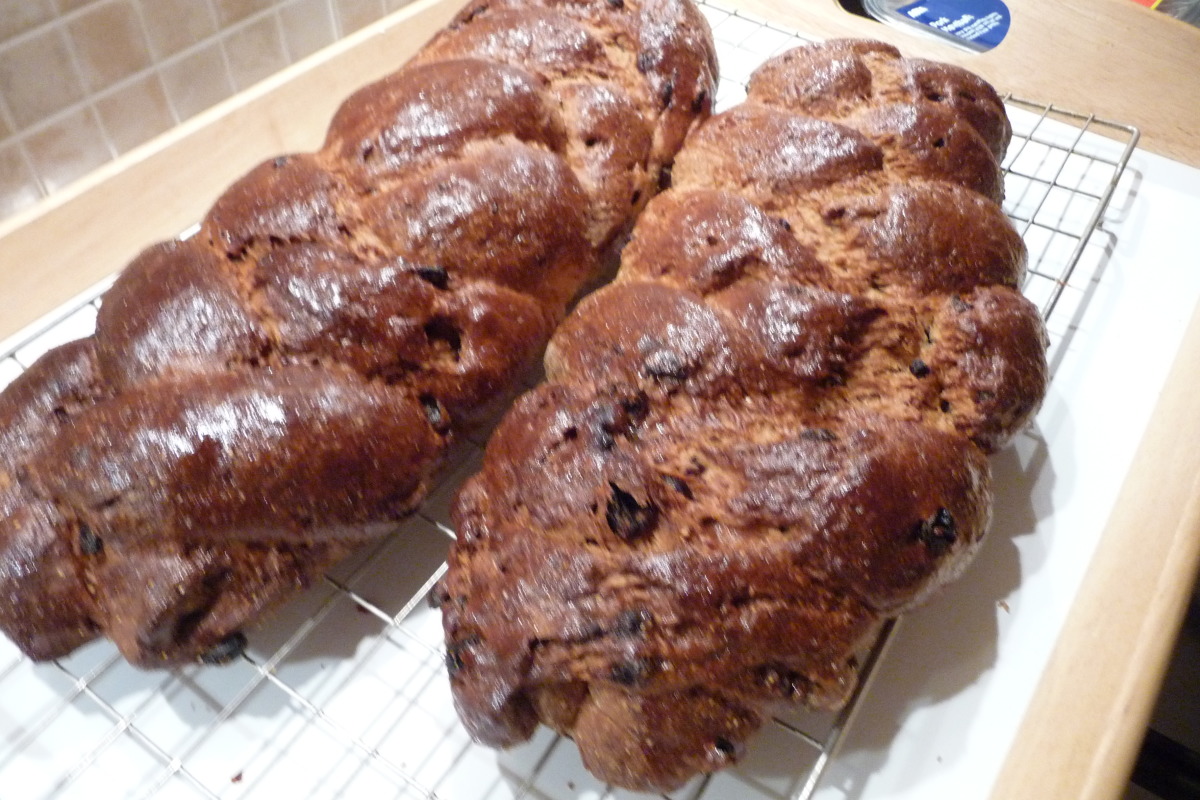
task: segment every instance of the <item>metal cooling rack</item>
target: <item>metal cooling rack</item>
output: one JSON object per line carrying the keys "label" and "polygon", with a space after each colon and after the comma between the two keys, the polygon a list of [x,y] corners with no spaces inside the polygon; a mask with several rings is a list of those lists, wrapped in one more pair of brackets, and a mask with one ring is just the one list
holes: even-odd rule
{"label": "metal cooling rack", "polygon": [[[528,744],[500,754],[472,743],[458,724],[444,674],[440,621],[424,600],[444,568],[450,494],[478,465],[485,433],[464,440],[443,480],[421,511],[392,536],[333,569],[323,583],[250,632],[251,645],[244,657],[227,667],[190,667],[168,672],[138,672],[127,665],[108,642],[92,643],[64,660],[35,666],[5,640],[0,641],[0,797],[119,798],[354,797],[441,798],[445,800],[559,800],[584,797],[607,800],[637,796],[599,784],[583,767],[573,744],[541,729]],[[1062,349],[1079,320],[1106,257],[1103,222],[1138,137],[1137,129],[1007,97],[1015,135],[1005,162],[1007,211],[1028,243],[1031,267],[1024,291],[1040,305],[1050,327],[1052,352]],[[847,709],[836,715],[798,711],[777,717],[753,742],[747,761],[736,768],[690,782],[669,800],[809,800],[856,711],[895,628],[890,622],[864,660],[860,683]],[[741,101],[750,72],[768,56],[806,40],[791,31],[708,4],[702,6],[718,42],[722,73],[717,103],[721,109]],[[0,386],[8,383],[47,349],[91,332],[105,282],[1,347]]]}

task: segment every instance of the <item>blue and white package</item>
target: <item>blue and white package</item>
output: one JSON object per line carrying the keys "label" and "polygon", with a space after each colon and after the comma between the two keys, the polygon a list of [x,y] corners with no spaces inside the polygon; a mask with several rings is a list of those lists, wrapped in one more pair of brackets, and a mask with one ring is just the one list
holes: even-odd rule
{"label": "blue and white package", "polygon": [[929,27],[935,32],[957,38],[972,45],[977,49],[985,50],[993,48],[1003,40],[1009,29],[1011,18],[1008,8],[1002,0],[919,0],[895,9],[892,14],[905,17],[912,22]]}

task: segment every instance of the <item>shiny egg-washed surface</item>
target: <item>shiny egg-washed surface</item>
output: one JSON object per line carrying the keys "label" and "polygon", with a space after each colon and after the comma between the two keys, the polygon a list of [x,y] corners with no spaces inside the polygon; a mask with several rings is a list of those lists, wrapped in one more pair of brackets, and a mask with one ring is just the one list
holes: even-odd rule
{"label": "shiny egg-washed surface", "polygon": [[503,747],[526,739],[541,722],[575,739],[587,768],[614,786],[663,791],[731,763],[776,703],[837,707],[855,682],[855,653],[882,621],[909,609],[959,573],[977,549],[990,519],[989,453],[1004,445],[1039,406],[1046,384],[1045,336],[1037,309],[1019,294],[1026,249],[999,207],[1002,155],[1011,132],[999,97],[978,78],[956,68],[903,58],[891,47],[865,42],[834,42],[791,51],[764,64],[749,81],[747,102],[701,124],[674,162],[671,189],[652,201],[636,226],[615,282],[585,299],[557,330],[546,353],[547,382],[519,399],[489,442],[482,471],[466,484],[453,510],[458,537],[436,597],[443,611],[452,688],[464,722],[480,740]]}
{"label": "shiny egg-washed surface", "polygon": [[216,201],[195,237],[153,245],[128,266],[105,296],[94,335],[53,351],[33,365],[0,396],[0,627],[33,659],[57,658],[99,635],[110,637],[128,661],[144,667],[233,658],[244,644],[242,628],[313,581],[344,555],[389,530],[419,503],[457,427],[513,388],[581,287],[596,276],[603,256],[648,201],[689,128],[711,108],[716,58],[707,24],[688,0],[561,1],[472,4],[397,73],[352,95],[338,110],[321,150],[272,158],[251,171]]}

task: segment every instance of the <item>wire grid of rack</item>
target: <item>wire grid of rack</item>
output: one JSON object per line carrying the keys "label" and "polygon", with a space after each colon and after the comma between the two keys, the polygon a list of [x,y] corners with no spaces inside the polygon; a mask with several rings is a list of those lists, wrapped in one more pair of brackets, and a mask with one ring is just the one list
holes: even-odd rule
{"label": "wire grid of rack", "polygon": [[[251,644],[244,657],[227,666],[140,673],[127,665],[107,642],[96,642],[55,663],[34,665],[5,640],[0,643],[0,793],[4,797],[237,798],[251,796],[442,798],[446,800],[629,798],[635,795],[605,786],[586,773],[572,744],[542,729],[525,745],[499,754],[472,743],[457,722],[443,668],[440,620],[424,600],[443,570],[452,490],[477,467],[486,430],[463,441],[450,468],[423,508],[394,535],[340,564],[316,587],[250,632]],[[1030,248],[1030,269],[1024,290],[1041,308],[1051,330],[1051,352],[1062,348],[1083,312],[1103,252],[1094,240],[1139,136],[1131,127],[1007,97],[1015,137],[1005,160],[1006,210]],[[754,740],[746,763],[714,776],[699,778],[667,796],[672,800],[810,799],[857,709],[895,626],[890,622],[864,659],[859,686],[846,709],[836,715],[794,711],[780,715]],[[748,76],[766,57],[807,40],[796,33],[703,3],[718,43],[722,75],[716,104],[723,109],[743,99]],[[91,332],[105,282],[2,346],[0,385],[8,383],[47,349]]]}

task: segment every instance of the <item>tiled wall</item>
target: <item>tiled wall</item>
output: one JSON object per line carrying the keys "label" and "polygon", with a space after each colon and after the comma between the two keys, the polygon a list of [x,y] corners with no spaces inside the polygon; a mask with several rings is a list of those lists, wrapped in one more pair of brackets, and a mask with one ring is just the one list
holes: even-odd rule
{"label": "tiled wall", "polygon": [[410,0],[0,0],[0,219],[10,216],[100,165],[200,111],[344,35],[406,4]]}

